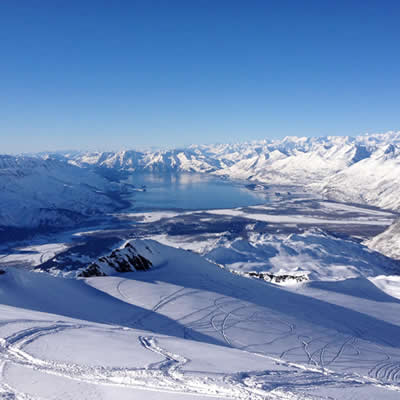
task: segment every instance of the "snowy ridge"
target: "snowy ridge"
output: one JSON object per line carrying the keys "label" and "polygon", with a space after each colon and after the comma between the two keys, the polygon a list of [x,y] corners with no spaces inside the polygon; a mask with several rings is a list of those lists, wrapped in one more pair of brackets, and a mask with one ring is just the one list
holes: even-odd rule
{"label": "snowy ridge", "polygon": [[161,151],[145,153],[134,151],[105,152],[103,153],[89,153],[77,156],[70,159],[70,163],[80,166],[94,166],[112,168],[134,171],[144,171],[142,170],[157,172],[179,171],[192,172],[212,172],[218,169],[219,163],[215,160],[206,156],[200,152],[190,149],[185,149],[181,150],[177,149],[175,150]]}

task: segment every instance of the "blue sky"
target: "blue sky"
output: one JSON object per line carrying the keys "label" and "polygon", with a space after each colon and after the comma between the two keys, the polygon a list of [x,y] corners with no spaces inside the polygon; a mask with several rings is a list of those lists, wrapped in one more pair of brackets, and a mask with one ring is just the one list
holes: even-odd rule
{"label": "blue sky", "polygon": [[164,0],[64,1],[2,0],[0,4],[0,121],[1,153],[63,149],[113,149],[143,146],[178,146],[195,143],[230,142],[295,135],[302,136],[345,135],[400,129],[400,1],[308,1]]}

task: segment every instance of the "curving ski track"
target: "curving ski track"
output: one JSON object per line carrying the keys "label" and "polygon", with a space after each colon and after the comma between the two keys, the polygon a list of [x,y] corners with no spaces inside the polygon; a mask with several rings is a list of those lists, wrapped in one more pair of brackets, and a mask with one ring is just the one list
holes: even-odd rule
{"label": "curving ski track", "polygon": [[[191,361],[178,354],[174,354],[159,346],[156,338],[152,336],[146,337],[141,335],[138,339],[143,347],[164,357],[163,361],[151,364],[142,368],[110,368],[99,366],[83,366],[76,364],[44,360],[33,356],[23,350],[24,346],[45,335],[55,334],[66,329],[82,329],[84,325],[66,324],[56,324],[43,327],[34,327],[17,332],[0,341],[0,353],[3,359],[3,363],[12,363],[37,370],[46,373],[89,383],[117,385],[135,388],[195,394],[232,399],[251,399],[255,400],[268,399],[282,399],[280,392],[268,391],[246,385],[235,375],[229,375],[202,377],[183,372],[181,368]],[[20,394],[5,384],[1,384],[0,391],[1,398],[20,399],[31,399],[28,395]],[[285,393],[285,399],[291,398],[290,393]]]}
{"label": "curving ski track", "polygon": [[[10,320],[1,322],[0,326],[24,323],[33,325],[0,339],[0,399],[32,400],[29,395],[16,391],[5,382],[4,366],[8,363],[34,369],[41,372],[88,383],[107,385],[117,385],[136,389],[183,393],[232,399],[250,400],[320,398],[309,393],[314,388],[323,385],[335,386],[343,388],[364,385],[382,386],[392,390],[400,391],[400,361],[393,360],[384,350],[376,346],[373,360],[367,360],[372,367],[368,370],[365,376],[350,372],[338,372],[331,369],[339,362],[346,363],[346,357],[359,356],[361,352],[368,351],[371,355],[372,345],[362,339],[358,331],[354,335],[330,334],[313,336],[308,333],[301,333],[292,322],[284,320],[273,314],[265,315],[260,308],[237,299],[221,296],[212,300],[210,304],[188,314],[178,320],[184,324],[184,337],[191,338],[189,331],[213,332],[221,336],[228,347],[236,347],[243,350],[259,349],[251,352],[278,364],[286,366],[287,370],[248,371],[231,374],[216,373],[200,374],[189,370],[191,360],[180,354],[173,353],[159,343],[160,339],[155,336],[138,336],[132,331],[136,338],[145,349],[163,357],[162,361],[138,368],[108,367],[93,365],[85,365],[41,359],[30,354],[24,349],[27,345],[46,335],[55,335],[66,330],[88,328],[90,324],[69,323],[60,321]],[[262,324],[256,328],[268,327],[273,335],[263,343],[245,343],[246,338],[236,337],[231,329],[257,321]],[[135,321],[140,322],[153,313],[187,296],[195,294],[200,291],[183,288],[179,288],[161,299],[147,312]],[[284,351],[275,359],[268,356],[267,348],[278,341],[292,336],[299,344]],[[116,290],[129,301],[129,297],[121,290],[121,281]],[[114,326],[110,330],[128,329]],[[252,332],[252,327],[246,326],[242,328]],[[298,350],[304,353],[303,359],[299,356]]]}

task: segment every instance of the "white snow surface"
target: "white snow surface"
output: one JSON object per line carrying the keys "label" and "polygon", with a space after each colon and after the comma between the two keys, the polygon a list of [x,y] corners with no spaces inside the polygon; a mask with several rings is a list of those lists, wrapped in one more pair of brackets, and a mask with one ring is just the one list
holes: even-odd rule
{"label": "white snow surface", "polygon": [[[225,209],[207,210],[207,213],[219,215],[227,215],[243,217],[259,221],[284,224],[307,224],[311,225],[322,224],[333,224],[338,225],[343,224],[347,225],[352,223],[359,225],[367,224],[367,225],[371,224],[371,219],[367,217],[362,218],[358,217],[353,220],[348,218],[344,219],[336,219],[338,218],[331,219],[300,215],[273,215],[266,213],[249,213],[248,210],[256,210],[261,208],[257,206],[249,207],[245,210],[239,208],[237,209]],[[391,222],[385,218],[380,219],[375,217],[374,224],[379,225],[387,225]]]}
{"label": "white snow surface", "polygon": [[329,281],[320,280],[290,287],[282,287],[232,274],[192,252],[166,246],[152,240],[134,240],[131,244],[152,261],[154,268],[148,271],[82,279],[68,279],[9,267],[0,278],[0,397],[8,399],[56,399],[63,398],[86,399],[206,399],[210,398],[239,399],[364,399],[369,398],[398,399],[400,387],[400,302],[366,279],[367,269],[351,279]]}
{"label": "white snow surface", "polygon": [[349,239],[338,238],[314,228],[301,233],[281,234],[269,234],[251,233],[248,239],[240,238],[230,239],[225,234],[205,235],[195,240],[190,240],[189,236],[169,236],[165,234],[155,236],[154,239],[166,245],[192,251],[202,255],[209,260],[230,270],[245,274],[250,272],[267,273],[277,276],[287,275],[302,277],[315,281],[336,281],[361,277],[368,278],[400,272],[400,266],[392,260],[387,258],[363,245]]}

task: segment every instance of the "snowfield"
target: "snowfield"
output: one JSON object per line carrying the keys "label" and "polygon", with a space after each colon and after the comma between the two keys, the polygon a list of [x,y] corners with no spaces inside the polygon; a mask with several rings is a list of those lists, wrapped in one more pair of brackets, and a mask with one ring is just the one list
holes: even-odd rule
{"label": "snowfield", "polygon": [[150,270],[82,279],[68,279],[11,267],[0,278],[0,331],[1,393],[4,398],[31,399],[53,399],[62,397],[111,399],[154,398],[300,399],[330,398],[351,399],[375,398],[396,399],[400,394],[400,304],[398,300],[385,293],[363,276],[339,281],[314,280],[304,284],[283,287],[239,276],[217,266],[195,253],[166,246],[151,240],[129,241],[136,251],[151,260],[153,266]]}

